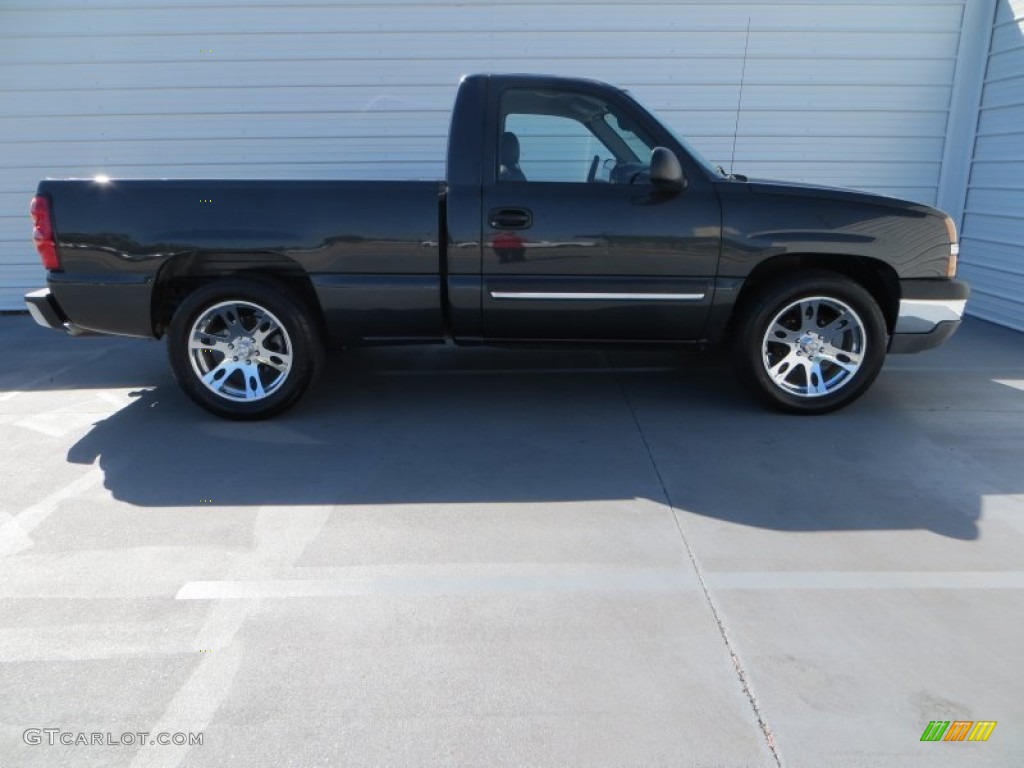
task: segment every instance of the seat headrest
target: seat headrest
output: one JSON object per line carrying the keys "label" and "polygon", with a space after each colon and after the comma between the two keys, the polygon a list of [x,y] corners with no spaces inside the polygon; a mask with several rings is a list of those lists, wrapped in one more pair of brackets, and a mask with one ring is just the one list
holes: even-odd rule
{"label": "seat headrest", "polygon": [[500,157],[503,164],[511,166],[518,164],[520,157],[520,145],[517,135],[511,132],[507,131],[501,135]]}

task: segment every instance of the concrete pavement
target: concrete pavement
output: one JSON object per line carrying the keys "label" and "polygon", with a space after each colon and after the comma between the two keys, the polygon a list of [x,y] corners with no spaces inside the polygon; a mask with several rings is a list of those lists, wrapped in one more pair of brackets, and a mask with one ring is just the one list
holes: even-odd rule
{"label": "concrete pavement", "polygon": [[[275,421],[240,425],[209,417],[180,395],[167,370],[162,344],[121,339],[69,339],[35,327],[25,316],[3,316],[0,327],[0,573],[0,766],[627,765],[700,766],[1013,766],[1024,756],[1024,602],[1024,336],[971,320],[946,347],[923,355],[890,358],[877,383],[859,403],[830,417],[800,418],[762,411],[738,389],[721,357],[655,352],[540,351],[438,348],[360,350],[334,359],[317,389],[298,408]],[[921,743],[931,720],[998,720],[986,743]],[[103,734],[108,742],[146,731],[145,744],[60,744],[61,734]],[[203,745],[149,744],[161,733],[202,733]],[[56,743],[26,744],[25,731],[57,728]]]}

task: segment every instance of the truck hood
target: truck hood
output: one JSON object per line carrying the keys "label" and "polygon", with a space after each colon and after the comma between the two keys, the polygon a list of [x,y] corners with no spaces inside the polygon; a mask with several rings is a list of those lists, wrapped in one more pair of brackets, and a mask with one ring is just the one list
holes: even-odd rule
{"label": "truck hood", "polygon": [[851,203],[858,203],[907,210],[915,210],[923,212],[935,212],[935,209],[923,204],[898,198],[844,188],[823,186],[788,181],[765,179],[749,179],[743,183],[754,194],[836,200]]}

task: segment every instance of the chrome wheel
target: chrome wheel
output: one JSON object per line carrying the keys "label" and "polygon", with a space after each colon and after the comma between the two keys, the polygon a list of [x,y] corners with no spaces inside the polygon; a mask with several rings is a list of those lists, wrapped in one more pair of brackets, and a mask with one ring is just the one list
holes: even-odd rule
{"label": "chrome wheel", "polygon": [[867,354],[867,334],[865,326],[859,315],[847,304],[837,299],[823,296],[812,296],[793,301],[775,315],[762,339],[761,356],[764,369],[773,384],[784,392],[802,398],[814,398],[829,395],[843,388],[854,379]]}
{"label": "chrome wheel", "polygon": [[254,303],[243,301],[225,301],[206,308],[191,326],[188,339],[188,352],[193,372],[205,387],[216,395],[229,401],[246,402],[260,401],[274,394],[286,381],[292,369],[293,347],[288,333],[281,321],[267,309]]}

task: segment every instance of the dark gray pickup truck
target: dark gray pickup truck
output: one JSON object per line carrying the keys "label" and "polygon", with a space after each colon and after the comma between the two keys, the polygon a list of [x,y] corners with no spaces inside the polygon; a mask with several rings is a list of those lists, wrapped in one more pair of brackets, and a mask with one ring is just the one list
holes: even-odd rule
{"label": "dark gray pickup truck", "polygon": [[231,418],[262,418],[281,412],[299,399],[321,368],[325,345],[406,343],[731,345],[740,377],[769,403],[791,412],[821,413],[845,406],[864,392],[878,374],[887,352],[915,352],[939,345],[958,328],[969,289],[955,277],[958,246],[955,225],[944,213],[924,205],[851,191],[754,180],[715,169],[624,91],[594,81],[527,75],[472,75],[460,83],[452,118],[445,181],[373,182],[348,181],[50,180],[41,182],[32,205],[36,245],[48,274],[46,288],[25,297],[37,322],[67,332],[166,338],[172,370],[186,393],[209,411]]}

